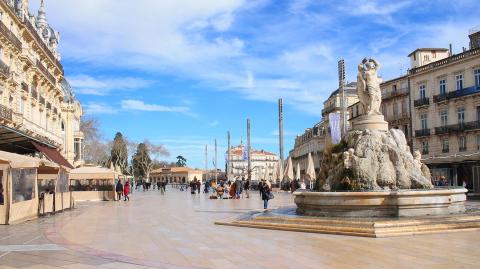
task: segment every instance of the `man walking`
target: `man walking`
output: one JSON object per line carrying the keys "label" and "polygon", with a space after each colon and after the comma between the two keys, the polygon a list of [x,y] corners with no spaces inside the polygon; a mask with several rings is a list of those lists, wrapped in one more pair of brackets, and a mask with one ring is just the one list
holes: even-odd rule
{"label": "man walking", "polygon": [[[243,186],[242,182],[239,178],[238,176],[235,181],[235,197],[236,199],[240,199],[240,194],[241,196]],[[242,178],[243,180],[245,179],[243,178]]]}
{"label": "man walking", "polygon": [[248,178],[244,184],[244,187],[245,193],[247,200],[249,197],[249,193],[250,181]]}

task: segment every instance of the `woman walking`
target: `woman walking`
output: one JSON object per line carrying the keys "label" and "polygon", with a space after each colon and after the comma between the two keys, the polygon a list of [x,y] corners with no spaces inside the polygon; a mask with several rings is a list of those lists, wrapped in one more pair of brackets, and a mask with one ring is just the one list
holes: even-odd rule
{"label": "woman walking", "polygon": [[120,179],[118,179],[118,181],[116,185],[116,190],[117,196],[117,200],[120,201],[122,196],[123,190],[123,186]]}
{"label": "woman walking", "polygon": [[127,180],[124,187],[124,201],[128,201],[127,200],[129,201],[130,185],[128,180]]}

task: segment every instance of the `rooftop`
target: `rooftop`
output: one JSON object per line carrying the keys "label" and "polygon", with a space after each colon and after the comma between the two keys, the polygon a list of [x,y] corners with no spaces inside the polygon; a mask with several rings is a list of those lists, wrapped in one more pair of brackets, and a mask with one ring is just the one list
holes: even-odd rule
{"label": "rooftop", "polygon": [[448,51],[448,49],[444,48],[418,48],[416,49],[407,56],[409,57],[418,51]]}

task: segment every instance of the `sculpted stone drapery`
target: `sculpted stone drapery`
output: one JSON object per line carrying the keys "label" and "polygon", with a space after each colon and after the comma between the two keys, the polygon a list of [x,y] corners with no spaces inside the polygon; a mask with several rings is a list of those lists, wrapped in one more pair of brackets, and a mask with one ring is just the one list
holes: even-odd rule
{"label": "sculpted stone drapery", "polygon": [[369,58],[370,59],[364,58],[358,66],[357,85],[357,93],[365,115],[381,115],[380,109],[381,101],[381,95],[380,84],[382,81],[382,79],[378,77],[377,72],[380,67],[380,65],[376,60]]}

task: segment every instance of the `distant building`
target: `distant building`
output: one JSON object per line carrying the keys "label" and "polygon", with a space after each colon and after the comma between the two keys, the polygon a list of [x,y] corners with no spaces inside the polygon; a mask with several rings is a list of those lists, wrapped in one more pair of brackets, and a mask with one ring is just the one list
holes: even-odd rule
{"label": "distant building", "polygon": [[[352,82],[345,85],[344,90],[344,97],[341,89],[339,88],[332,92],[328,99],[324,103],[324,109],[322,109],[322,114],[324,126],[328,127],[328,115],[331,113],[342,113],[342,110],[345,108],[345,120],[347,120],[346,125],[347,123],[347,129],[350,129],[348,120],[350,117],[349,112],[347,108],[351,105],[359,101],[358,96],[356,92],[356,82]],[[343,119],[341,119],[340,125],[343,126]],[[345,101],[345,107],[343,105],[343,97]]]}
{"label": "distant building", "polygon": [[[251,149],[251,167],[252,171],[251,176],[252,181],[259,181],[265,179],[265,175],[267,172],[268,178],[266,178],[272,182],[276,181],[275,169],[277,168],[278,162],[278,158],[276,154],[262,150],[257,150]],[[231,165],[230,170],[232,176],[238,176],[247,178],[248,172],[248,162],[246,156],[247,147],[242,145],[230,148],[230,163]],[[226,153],[228,156],[228,151]]]}
{"label": "distant building", "polygon": [[198,181],[202,181],[205,172],[202,170],[194,169],[187,167],[172,167],[170,168],[163,168],[157,169],[151,172],[150,177],[150,181],[153,183],[159,182],[158,181],[170,183],[188,183],[194,181],[196,178]]}
{"label": "distant building", "polygon": [[304,134],[296,136],[294,148],[290,151],[289,155],[292,159],[292,163],[295,168],[297,167],[297,162],[300,166],[300,171],[301,179],[305,179],[304,178],[308,163],[308,154],[311,153],[313,160],[316,173],[318,174],[320,170],[321,161],[325,147],[326,131],[327,130],[323,122],[319,122],[312,127],[305,130]]}

